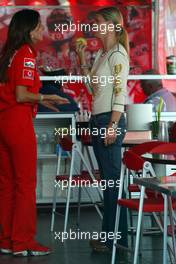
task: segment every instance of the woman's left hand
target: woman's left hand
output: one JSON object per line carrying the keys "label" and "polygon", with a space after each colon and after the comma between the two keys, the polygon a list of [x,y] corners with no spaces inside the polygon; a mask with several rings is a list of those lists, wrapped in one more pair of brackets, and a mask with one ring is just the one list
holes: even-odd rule
{"label": "woman's left hand", "polygon": [[111,127],[108,127],[106,130],[106,136],[104,140],[105,146],[106,146],[110,145],[114,143],[117,137],[117,135],[116,130]]}
{"label": "woman's left hand", "polygon": [[43,101],[47,100],[49,102],[53,104],[55,103],[56,104],[68,104],[70,103],[68,99],[55,94],[51,94],[49,95],[44,95],[44,97]]}
{"label": "woman's left hand", "polygon": [[47,100],[40,102],[40,104],[50,109],[51,110],[53,110],[55,112],[59,112],[59,109],[57,109],[54,102],[52,101]]}

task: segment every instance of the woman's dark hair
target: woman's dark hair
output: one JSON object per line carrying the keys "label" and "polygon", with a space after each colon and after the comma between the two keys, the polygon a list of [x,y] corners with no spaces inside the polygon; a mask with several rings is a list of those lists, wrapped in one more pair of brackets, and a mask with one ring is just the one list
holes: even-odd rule
{"label": "woman's dark hair", "polygon": [[27,44],[32,45],[32,41],[30,36],[30,32],[35,29],[38,24],[40,19],[40,15],[37,11],[28,9],[24,9],[19,11],[14,14],[9,25],[7,37],[7,39],[0,53],[0,82],[2,83],[7,82],[8,78],[7,77],[7,69],[11,59],[15,51],[19,49],[22,45]]}

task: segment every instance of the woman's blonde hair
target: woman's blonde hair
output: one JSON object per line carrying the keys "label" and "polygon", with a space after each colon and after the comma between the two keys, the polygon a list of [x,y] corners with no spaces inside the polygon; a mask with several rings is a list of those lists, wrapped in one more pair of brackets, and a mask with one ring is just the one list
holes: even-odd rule
{"label": "woman's blonde hair", "polygon": [[100,15],[107,21],[112,21],[115,26],[120,24],[122,29],[121,32],[116,32],[118,33],[118,37],[119,43],[121,43],[126,50],[128,54],[129,52],[129,43],[128,34],[125,28],[124,27],[124,22],[122,14],[118,8],[114,7],[107,7],[100,9],[96,11],[95,12],[94,14]]}

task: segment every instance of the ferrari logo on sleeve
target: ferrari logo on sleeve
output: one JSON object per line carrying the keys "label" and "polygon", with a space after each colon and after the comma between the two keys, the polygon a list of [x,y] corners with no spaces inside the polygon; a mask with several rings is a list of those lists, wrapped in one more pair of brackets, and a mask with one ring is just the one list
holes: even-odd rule
{"label": "ferrari logo on sleeve", "polygon": [[118,64],[114,66],[114,87],[113,92],[115,96],[118,96],[121,91],[122,91],[121,84],[122,81],[119,75],[121,73],[122,69],[122,64]]}
{"label": "ferrari logo on sleeve", "polygon": [[118,64],[114,66],[114,72],[117,76],[122,70],[122,64]]}
{"label": "ferrari logo on sleeve", "polygon": [[23,79],[27,79],[34,80],[34,72],[35,71],[31,70],[24,69],[23,72]]}
{"label": "ferrari logo on sleeve", "polygon": [[30,68],[34,69],[35,67],[35,59],[29,58],[24,58],[24,67],[29,68]]}

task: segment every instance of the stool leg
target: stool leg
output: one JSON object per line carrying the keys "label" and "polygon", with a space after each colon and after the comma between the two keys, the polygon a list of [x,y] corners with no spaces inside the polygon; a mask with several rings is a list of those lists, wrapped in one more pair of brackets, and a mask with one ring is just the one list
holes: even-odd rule
{"label": "stool leg", "polygon": [[175,261],[176,263],[176,243],[175,238],[174,227],[175,229],[174,224],[174,218],[172,206],[172,200],[170,196],[169,195],[168,199],[169,215],[171,227],[172,233],[172,239],[173,249],[173,253]]}
{"label": "stool leg", "polygon": [[134,246],[134,231],[133,227],[134,229],[133,222],[133,215],[131,210],[128,210],[129,214],[130,225],[131,229],[131,245],[132,249]]}
{"label": "stool leg", "polygon": [[[158,226],[162,233],[164,232],[164,228],[163,219],[161,218],[161,214],[159,214],[159,218],[156,213],[153,213],[153,216],[155,220],[158,225]],[[173,263],[172,258],[173,252],[167,240],[168,255],[169,254],[170,259],[171,263]]]}
{"label": "stool leg", "polygon": [[138,258],[139,244],[140,240],[141,226],[142,220],[143,208],[144,198],[145,192],[145,188],[143,185],[141,188],[140,202],[139,207],[139,212],[138,219],[137,228],[136,239],[135,248],[134,257],[133,264],[137,264]]}
{"label": "stool leg", "polygon": [[69,207],[70,201],[71,191],[71,187],[73,172],[75,157],[75,149],[73,145],[71,160],[70,172],[69,177],[69,183],[67,197],[66,208],[65,215],[64,228],[64,232],[66,232],[67,228],[68,221]]}
{"label": "stool leg", "polygon": [[78,207],[77,222],[77,228],[79,231],[80,227],[80,212],[81,198],[81,192],[82,194],[81,186],[79,186],[78,189]]}
{"label": "stool leg", "polygon": [[[115,236],[113,242],[112,256],[111,260],[111,264],[114,264],[115,263],[116,253],[116,248],[117,240],[116,235],[118,231],[119,227],[120,214],[121,208],[117,202],[116,217],[115,221],[114,236]],[[119,201],[122,197],[123,189],[124,185],[125,171],[125,167],[123,163],[122,164],[120,179],[120,186],[118,195],[118,199]]]}
{"label": "stool leg", "polygon": [[86,186],[84,189],[88,196],[95,208],[97,212],[100,217],[101,221],[103,218],[103,216],[98,206],[94,200],[92,196],[86,188]]}
{"label": "stool leg", "polygon": [[[53,195],[53,203],[52,210],[51,225],[51,229],[50,227],[51,232],[53,232],[55,220],[56,204],[57,197],[57,193],[58,185],[56,180],[55,179],[55,183]],[[62,150],[60,146],[59,150],[57,163],[56,174],[57,175],[59,175],[60,171],[61,160]]]}
{"label": "stool leg", "polygon": [[[129,218],[130,222],[131,234],[130,233],[131,237],[131,246],[133,249],[134,245],[134,231],[133,227],[134,229],[133,220],[133,214],[132,210],[128,209]],[[127,167],[126,169],[126,175],[128,176],[126,176],[128,179],[128,185],[131,184],[130,177],[130,171]],[[129,197],[127,198],[131,199],[132,198],[131,196],[131,192],[128,191],[128,195]]]}
{"label": "stool leg", "polygon": [[144,220],[143,222],[144,218],[142,213],[141,225],[140,236],[139,251],[139,256],[141,259],[142,255],[143,245],[142,241],[144,229]]}
{"label": "stool leg", "polygon": [[[79,155],[81,159],[89,174],[92,179],[92,180],[96,180],[91,170],[84,157],[81,151],[80,150],[79,146],[77,145],[75,145],[75,148]],[[97,188],[97,192],[101,200],[103,197],[103,195],[99,188]]]}
{"label": "stool leg", "polygon": [[[78,153],[81,159],[82,166],[83,164],[86,168],[92,180],[96,180],[91,170],[84,157],[84,156],[81,151],[78,145],[76,143],[75,145],[75,149]],[[95,208],[101,219],[103,218],[102,214],[98,206],[92,197],[87,189],[85,187],[85,190],[87,193],[91,201],[95,207]],[[101,200],[102,200],[102,192],[98,189],[100,188],[97,188],[97,192]]]}
{"label": "stool leg", "polygon": [[[57,187],[59,186],[55,185],[54,187],[53,200],[52,212],[51,225],[51,229],[50,227],[51,232],[53,232],[55,220],[56,205],[57,193]],[[57,185],[57,182],[56,183]]]}
{"label": "stool leg", "polygon": [[118,231],[119,227],[120,213],[121,208],[117,203],[116,216],[115,226],[114,235],[113,246],[112,253],[111,264],[115,264],[116,252],[116,248],[117,240],[116,235]]}
{"label": "stool leg", "polygon": [[94,172],[94,167],[92,159],[90,154],[89,147],[87,146],[85,146],[85,148],[87,155],[90,165],[92,172]]}
{"label": "stool leg", "polygon": [[168,206],[167,195],[164,195],[164,229],[163,236],[164,234],[163,245],[163,264],[166,264],[167,262],[167,232],[168,218],[167,220],[168,216]]}
{"label": "stool leg", "polygon": [[[76,226],[77,224],[77,228],[79,231],[80,227],[80,216],[81,202],[81,198],[82,190],[80,185],[79,184],[78,191],[78,203],[77,218],[77,222]],[[85,147],[82,143],[81,148],[81,150],[84,156],[85,154]],[[81,159],[80,166],[80,170],[82,174],[83,168],[83,163]]]}

